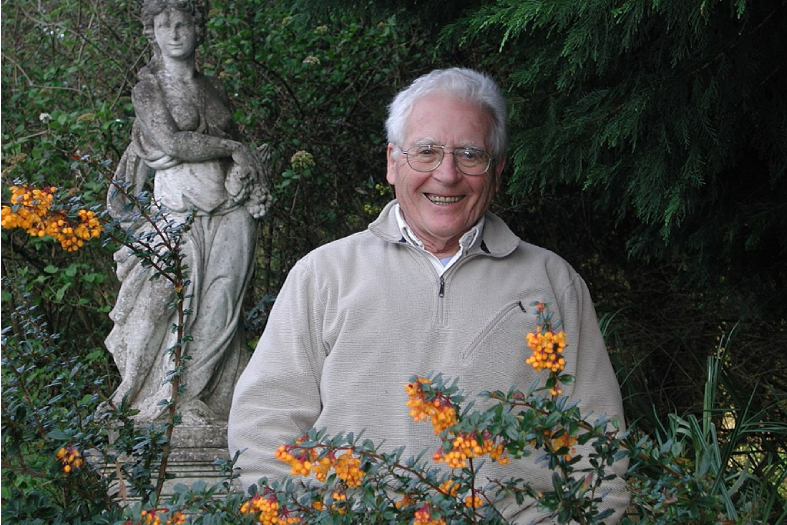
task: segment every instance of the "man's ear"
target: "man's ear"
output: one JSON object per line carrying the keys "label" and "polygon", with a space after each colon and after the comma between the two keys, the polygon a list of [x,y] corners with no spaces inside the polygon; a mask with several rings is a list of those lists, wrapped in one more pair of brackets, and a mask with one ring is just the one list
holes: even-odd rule
{"label": "man's ear", "polygon": [[387,168],[386,179],[389,184],[395,185],[397,172],[396,161],[397,160],[394,155],[394,152],[396,147],[393,143],[389,143],[387,149]]}

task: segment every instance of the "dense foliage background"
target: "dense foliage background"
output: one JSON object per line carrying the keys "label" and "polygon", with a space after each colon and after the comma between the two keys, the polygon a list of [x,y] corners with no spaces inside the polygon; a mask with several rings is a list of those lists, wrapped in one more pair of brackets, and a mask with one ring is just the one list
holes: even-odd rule
{"label": "dense foliage background", "polygon": [[[305,0],[290,2],[212,1],[209,38],[198,54],[199,68],[222,79],[236,107],[236,117],[248,142],[271,144],[275,151],[274,206],[262,222],[255,279],[247,298],[247,328],[259,336],[272,301],[292,264],[312,248],[365,227],[393,194],[384,181],[385,147],[383,124],[387,104],[398,89],[433,67],[460,65],[483,69],[500,81],[511,104],[511,146],[505,186],[493,207],[525,239],[558,252],[580,271],[589,283],[626,396],[627,412],[646,432],[662,429],[667,415],[702,411],[705,356],[725,349],[718,420],[745,412],[756,419],[787,422],[787,298],[787,66],[787,1],[702,0],[577,2],[496,0],[370,2]],[[148,56],[136,2],[83,0],[2,3],[2,163],[3,205],[14,180],[58,187],[85,206],[102,206],[107,186],[95,176],[111,172],[127,144],[133,115],[129,92]],[[27,448],[31,416],[47,429],[76,424],[70,414],[93,407],[115,388],[115,368],[103,345],[116,290],[111,243],[66,253],[48,239],[2,230],[3,415],[3,506],[10,487],[32,488],[46,462]],[[762,431],[750,440],[740,461],[777,484],[784,483],[784,470],[771,472],[768,453],[785,458],[785,433]],[[293,166],[289,161],[298,150],[312,154],[314,166]]]}

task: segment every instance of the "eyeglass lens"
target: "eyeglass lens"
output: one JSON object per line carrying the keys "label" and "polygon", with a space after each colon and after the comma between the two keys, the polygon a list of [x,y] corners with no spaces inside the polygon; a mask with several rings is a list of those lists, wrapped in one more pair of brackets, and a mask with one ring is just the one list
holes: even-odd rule
{"label": "eyeglass lens", "polygon": [[[407,161],[411,168],[420,172],[429,172],[437,169],[443,160],[445,153],[445,147],[433,145],[418,145],[410,148],[404,152],[407,158]],[[454,156],[455,163],[460,171],[468,175],[481,175],[487,171],[491,162],[489,154],[482,150],[471,148],[456,148],[449,152]]]}

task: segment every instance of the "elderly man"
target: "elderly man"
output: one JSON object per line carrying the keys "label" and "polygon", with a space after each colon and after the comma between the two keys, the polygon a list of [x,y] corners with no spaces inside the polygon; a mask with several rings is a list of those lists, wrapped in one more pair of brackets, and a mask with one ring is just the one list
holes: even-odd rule
{"label": "elderly man", "polygon": [[[393,100],[388,117],[387,181],[395,187],[396,197],[366,230],[318,248],[295,265],[285,282],[251,362],[237,383],[229,424],[230,452],[243,451],[238,462],[243,485],[255,484],[261,476],[281,478],[290,468],[273,457],[277,447],[313,427],[334,433],[364,431],[364,437],[392,448],[404,445],[412,455],[438,446],[431,426],[413,422],[406,409],[407,395],[403,387],[411,376],[439,372],[456,379],[465,392],[527,388],[539,374],[526,364],[526,333],[536,331],[536,314],[528,306],[536,301],[549,302],[567,333],[566,372],[575,376],[575,384],[564,386],[564,394],[580,402],[583,412],[623,417],[620,391],[602,339],[588,289],[579,275],[558,255],[520,240],[489,208],[500,183],[506,148],[506,104],[495,82],[472,69],[437,70],[418,79]],[[488,461],[484,467],[482,478],[522,477],[543,490],[551,489],[550,472],[527,458],[503,466]],[[525,524],[540,517],[532,502],[500,506],[506,520]],[[621,514],[629,500],[622,479],[614,479],[604,503]]]}

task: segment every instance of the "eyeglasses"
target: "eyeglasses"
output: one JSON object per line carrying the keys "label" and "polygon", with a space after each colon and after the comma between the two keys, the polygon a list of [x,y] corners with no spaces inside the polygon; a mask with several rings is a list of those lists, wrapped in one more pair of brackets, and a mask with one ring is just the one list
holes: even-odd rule
{"label": "eyeglasses", "polygon": [[[445,146],[435,145],[417,145],[405,150],[400,148],[406,157],[407,163],[413,170],[424,173],[436,170],[443,161],[445,154]],[[466,175],[474,176],[481,175],[487,172],[491,164],[491,155],[485,151],[473,148],[455,148],[450,152],[454,157],[454,161],[459,171]]]}

